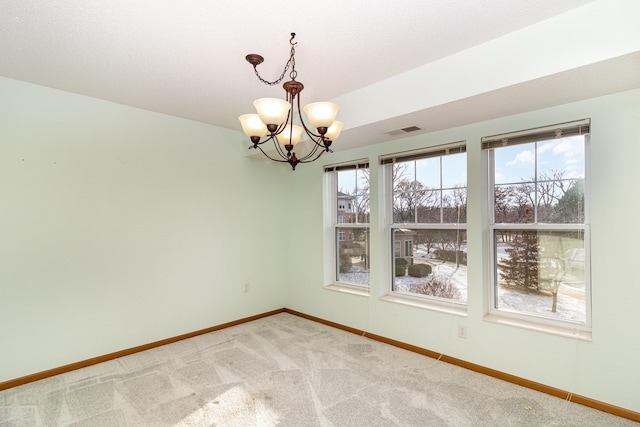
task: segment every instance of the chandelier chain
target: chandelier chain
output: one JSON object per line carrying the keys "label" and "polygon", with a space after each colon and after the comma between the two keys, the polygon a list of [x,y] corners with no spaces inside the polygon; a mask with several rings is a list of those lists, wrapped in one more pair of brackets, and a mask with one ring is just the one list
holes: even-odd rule
{"label": "chandelier chain", "polygon": [[291,33],[290,43],[291,47],[290,53],[290,57],[286,64],[284,69],[278,79],[272,82],[266,80],[261,77],[257,69],[258,64],[254,64],[253,66],[255,74],[261,82],[271,86],[278,84],[282,81],[288,69],[292,67],[289,77],[294,81],[297,76],[297,72],[295,69],[295,47],[297,43],[292,42],[295,37],[295,33]]}

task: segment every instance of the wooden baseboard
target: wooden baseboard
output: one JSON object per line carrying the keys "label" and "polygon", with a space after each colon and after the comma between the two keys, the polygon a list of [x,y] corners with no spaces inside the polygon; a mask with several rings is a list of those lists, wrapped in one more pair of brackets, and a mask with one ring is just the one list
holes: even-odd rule
{"label": "wooden baseboard", "polygon": [[569,392],[489,368],[402,342],[343,325],[289,309],[284,309],[284,312],[346,331],[413,352],[433,358],[483,374],[547,394],[621,417],[640,422],[640,413]]}
{"label": "wooden baseboard", "polygon": [[245,323],[284,312],[284,308],[240,319],[204,329],[170,338],[127,349],[115,352],[89,359],[52,369],[10,380],[4,382],[0,382],[0,391],[29,383],[97,364],[158,347],[186,339]]}
{"label": "wooden baseboard", "polygon": [[640,413],[569,392],[509,374],[402,342],[330,321],[286,308],[276,310],[240,319],[208,328],[116,352],[78,362],[0,383],[0,391],[15,387],[93,365],[161,346],[259,319],[281,313],[287,313],[368,338],[442,361],[528,388],[621,417],[640,422]]}

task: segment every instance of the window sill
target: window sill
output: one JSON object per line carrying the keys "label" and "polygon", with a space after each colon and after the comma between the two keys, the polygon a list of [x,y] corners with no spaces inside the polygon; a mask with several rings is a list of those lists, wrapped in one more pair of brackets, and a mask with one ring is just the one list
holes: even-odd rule
{"label": "window sill", "polygon": [[486,321],[503,325],[513,326],[535,331],[546,333],[569,338],[592,342],[592,334],[590,330],[581,329],[577,326],[573,328],[556,325],[542,323],[515,318],[493,313],[487,315],[482,319]]}
{"label": "window sill", "polygon": [[382,301],[384,301],[401,304],[413,307],[435,311],[466,317],[467,315],[467,307],[461,304],[452,302],[450,303],[444,302],[432,301],[417,297],[414,297],[396,294],[388,294],[378,298]]}
{"label": "window sill", "polygon": [[354,295],[369,297],[370,295],[369,288],[360,287],[339,283],[336,283],[325,286],[325,289],[335,291],[346,293]]}

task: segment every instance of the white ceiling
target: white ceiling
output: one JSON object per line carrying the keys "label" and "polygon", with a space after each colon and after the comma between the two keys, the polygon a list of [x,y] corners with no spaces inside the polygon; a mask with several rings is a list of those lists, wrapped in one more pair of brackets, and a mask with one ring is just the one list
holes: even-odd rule
{"label": "white ceiling", "polygon": [[[266,61],[257,68],[267,80],[276,80],[289,56],[289,33],[297,32],[296,67],[299,81],[304,82],[303,103],[337,98],[548,19],[586,4],[589,0],[358,0],[325,0],[292,2],[243,0],[1,0],[0,5],[0,76],[24,81],[229,128],[239,129],[238,115],[252,111],[252,100],[264,96],[284,97],[281,86],[270,87],[258,82],[244,56],[249,53],[260,53]],[[361,126],[346,125],[341,148],[393,139],[385,131],[416,124],[428,130],[519,112],[640,86],[639,57],[633,55],[603,64],[596,64],[486,93]],[[487,99],[510,96],[512,92],[521,96],[508,103],[487,108]],[[547,96],[550,87],[564,88]],[[569,85],[577,79],[589,85]],[[465,107],[465,119],[458,113]]]}

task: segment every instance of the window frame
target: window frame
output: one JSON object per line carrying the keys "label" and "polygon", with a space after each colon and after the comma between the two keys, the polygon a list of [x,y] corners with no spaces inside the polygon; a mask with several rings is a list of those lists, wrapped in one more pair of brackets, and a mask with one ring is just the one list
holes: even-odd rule
{"label": "window frame", "polygon": [[[589,339],[592,326],[591,306],[592,294],[590,271],[590,118],[574,121],[482,138],[482,150],[486,153],[487,181],[487,209],[488,269],[489,273],[488,284],[488,303],[486,319],[502,323],[507,323],[534,329],[539,329],[554,333]],[[582,231],[583,237],[585,263],[584,270],[585,322],[550,317],[527,312],[498,308],[497,299],[498,267],[496,251],[496,234],[500,231],[564,232]],[[552,141],[563,138],[584,135],[584,215],[582,223],[546,223],[538,222],[538,210],[535,205],[534,222],[520,223],[496,223],[495,199],[496,173],[495,150],[503,147]],[[536,182],[539,174],[536,169]],[[538,160],[536,156],[536,168]]]}
{"label": "window frame", "polygon": [[[338,213],[339,206],[338,197],[339,190],[338,185],[338,172],[359,169],[369,169],[368,159],[364,159],[333,165],[324,166],[325,178],[325,228],[327,232],[325,239],[325,246],[331,249],[325,249],[325,259],[330,260],[325,265],[325,288],[337,290],[345,290],[363,295],[368,295],[371,284],[371,279],[367,285],[363,284],[339,281],[339,247],[340,237],[346,234],[346,229],[365,229],[370,236],[371,228],[371,223],[355,222],[356,218],[352,220],[341,222]],[[339,207],[346,211],[351,211],[353,206],[352,202],[345,202]],[[369,267],[372,260],[370,248],[369,248]],[[369,198],[371,192],[371,188],[369,188]],[[371,213],[369,211],[369,222]]]}
{"label": "window frame", "polygon": [[[386,296],[381,299],[459,315],[466,315],[468,305],[466,300],[462,302],[452,299],[403,291],[395,289],[395,255],[398,242],[402,258],[403,244],[394,239],[394,230],[401,229],[440,230],[467,231],[467,223],[444,223],[441,216],[440,222],[426,223],[413,222],[409,223],[396,223],[394,216],[393,166],[398,163],[418,160],[426,158],[440,158],[451,154],[466,153],[467,141],[463,140],[458,142],[380,156],[380,165],[383,169],[384,181],[383,195],[385,215],[387,219],[386,232],[389,249],[386,262],[389,270],[389,276]],[[449,188],[440,187],[434,190],[441,193]],[[411,259],[416,255],[412,247]],[[468,188],[468,182],[465,182],[465,192]],[[442,211],[442,200],[439,205]],[[465,160],[465,169],[468,164]]]}

